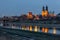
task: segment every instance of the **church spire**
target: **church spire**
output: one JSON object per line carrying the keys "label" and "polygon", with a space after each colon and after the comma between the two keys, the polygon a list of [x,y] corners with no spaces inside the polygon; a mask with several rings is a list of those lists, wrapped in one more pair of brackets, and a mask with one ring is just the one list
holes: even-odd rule
{"label": "church spire", "polygon": [[48,12],[48,6],[46,4],[46,9]]}
{"label": "church spire", "polygon": [[46,11],[45,10],[43,5],[42,11]]}

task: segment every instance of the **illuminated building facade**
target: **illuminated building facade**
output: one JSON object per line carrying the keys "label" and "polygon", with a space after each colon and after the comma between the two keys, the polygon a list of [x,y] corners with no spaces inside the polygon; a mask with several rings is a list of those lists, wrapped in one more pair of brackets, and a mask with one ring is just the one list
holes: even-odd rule
{"label": "illuminated building facade", "polygon": [[28,19],[32,19],[33,17],[32,12],[28,12],[27,17]]}
{"label": "illuminated building facade", "polygon": [[42,12],[42,17],[47,17],[49,15],[48,12],[48,6],[46,6],[46,10],[44,6],[43,5]]}
{"label": "illuminated building facade", "polygon": [[55,17],[57,15],[54,14],[54,10],[53,12],[50,12],[49,16],[51,17]]}
{"label": "illuminated building facade", "polygon": [[38,15],[33,15],[35,16],[34,20],[39,20],[40,19]]}

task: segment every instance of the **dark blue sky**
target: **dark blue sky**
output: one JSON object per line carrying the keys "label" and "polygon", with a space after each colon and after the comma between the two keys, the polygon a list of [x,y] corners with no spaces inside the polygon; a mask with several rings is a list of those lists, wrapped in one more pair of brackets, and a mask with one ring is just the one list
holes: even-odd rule
{"label": "dark blue sky", "polygon": [[28,13],[30,11],[34,12],[32,13],[35,14],[33,13],[40,14],[42,10],[42,6],[44,5],[44,6],[48,5],[49,9],[49,11],[55,11],[56,14],[60,12],[60,0],[0,0],[0,17],[5,15],[6,16],[19,15]]}

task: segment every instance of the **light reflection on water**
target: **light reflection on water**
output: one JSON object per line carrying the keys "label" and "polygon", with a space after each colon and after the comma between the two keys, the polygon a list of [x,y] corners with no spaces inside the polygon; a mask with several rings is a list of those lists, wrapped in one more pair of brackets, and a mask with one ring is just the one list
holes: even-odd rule
{"label": "light reflection on water", "polygon": [[[0,32],[0,40],[36,40],[33,38],[28,38],[16,35],[12,35],[5,32]],[[52,33],[53,32],[51,28],[49,31],[49,33]],[[58,35],[59,33],[60,35],[60,31],[56,30]],[[41,29],[40,32],[42,32]]]}
{"label": "light reflection on water", "polygon": [[[0,35],[0,40],[36,40],[33,38],[28,38],[16,35],[12,35],[5,32],[1,32]],[[48,33],[53,33],[52,29],[49,29]],[[60,31],[58,30],[56,30],[56,34],[60,34]],[[42,32],[42,30],[41,30],[37,32]]]}
{"label": "light reflection on water", "polygon": [[[11,35],[5,32],[1,32],[3,33],[0,33],[0,40],[36,40],[32,38],[30,38],[23,37],[16,35]],[[23,27],[22,29],[24,30],[28,30],[38,32],[42,32],[42,30],[36,26],[35,25],[35,29],[32,29],[30,25],[30,29],[28,28]],[[49,29],[48,32],[49,33],[53,34],[51,33],[53,33],[53,29]],[[60,34],[60,30],[56,30],[56,34]],[[21,29],[21,28],[20,27],[20,29]],[[6,35],[3,35],[4,34]]]}
{"label": "light reflection on water", "polygon": [[[55,28],[49,29],[48,28],[42,29],[44,28],[44,26],[41,30],[40,27],[36,26],[33,27],[33,26],[28,27],[30,26],[25,27],[27,26],[23,26],[21,27],[20,25],[19,29],[18,27],[13,27],[11,28],[17,29],[25,30],[37,32],[41,32],[54,34],[55,33],[56,34],[60,34],[60,30],[55,29],[57,28],[53,29]],[[43,29],[43,32],[42,30]],[[54,33],[54,31],[55,31],[55,32]]]}
{"label": "light reflection on water", "polygon": [[[60,34],[60,30],[56,30],[56,34]],[[52,33],[53,31],[51,28],[48,33]]]}
{"label": "light reflection on water", "polygon": [[[33,27],[32,26],[28,27],[25,27],[21,26],[23,27],[19,29],[25,30],[26,30],[37,32],[41,32],[54,34],[60,34],[60,30],[58,30],[55,28],[50,29],[42,27],[44,28],[40,29],[41,28],[37,26]],[[22,29],[22,28],[23,28],[24,29]],[[29,29],[27,29],[27,28],[28,28]]]}

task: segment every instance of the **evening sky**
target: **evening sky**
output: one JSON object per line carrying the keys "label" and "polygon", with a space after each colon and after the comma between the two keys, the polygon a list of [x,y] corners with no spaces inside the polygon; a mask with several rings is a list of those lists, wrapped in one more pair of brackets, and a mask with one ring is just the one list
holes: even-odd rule
{"label": "evening sky", "polygon": [[14,16],[12,15],[18,16],[22,14],[26,14],[30,11],[34,13],[32,14],[41,14],[42,8],[42,6],[46,6],[46,4],[49,8],[49,11],[55,11],[55,15],[56,14],[60,12],[60,0],[0,0],[0,17],[3,16]]}

